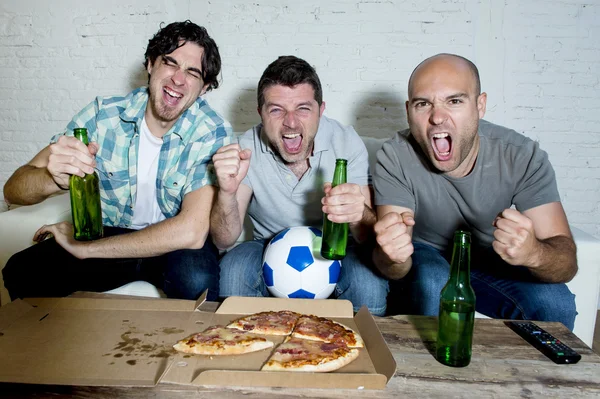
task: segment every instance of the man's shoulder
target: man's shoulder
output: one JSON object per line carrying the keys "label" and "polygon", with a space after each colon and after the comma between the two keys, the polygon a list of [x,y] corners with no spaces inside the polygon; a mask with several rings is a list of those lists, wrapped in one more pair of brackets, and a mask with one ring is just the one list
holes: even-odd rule
{"label": "man's shoulder", "polygon": [[384,142],[383,146],[387,148],[392,148],[396,151],[404,153],[408,152],[412,153],[416,152],[414,146],[416,143],[412,138],[409,128],[403,130],[396,132],[393,137]]}
{"label": "man's shoulder", "polygon": [[352,125],[346,125],[340,122],[335,119],[322,115],[319,124],[318,134],[330,135],[337,140],[345,138],[346,139],[353,137],[360,137]]}
{"label": "man's shoulder", "polygon": [[128,93],[124,95],[100,96],[96,97],[96,101],[97,101],[100,107],[108,108],[113,107],[118,107],[127,108],[130,104],[135,103],[141,100],[145,102],[148,96],[147,87],[139,87]]}
{"label": "man's shoulder", "polygon": [[191,115],[202,120],[204,120],[208,123],[215,126],[230,126],[229,122],[218,112],[210,105],[206,99],[199,97],[195,103],[196,107],[190,107]]}
{"label": "man's shoulder", "polygon": [[257,124],[238,136],[238,142],[242,148],[251,148],[255,147],[255,143],[257,143],[260,137],[260,133],[262,128],[262,124]]}
{"label": "man's shoulder", "polygon": [[525,146],[533,144],[533,140],[513,129],[492,123],[483,119],[479,121],[479,133],[481,137],[492,145],[500,145],[504,146],[508,145],[519,146]]}

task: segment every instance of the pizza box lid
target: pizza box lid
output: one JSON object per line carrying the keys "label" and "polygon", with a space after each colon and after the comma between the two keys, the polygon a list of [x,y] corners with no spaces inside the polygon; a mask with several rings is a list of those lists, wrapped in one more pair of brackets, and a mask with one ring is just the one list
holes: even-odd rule
{"label": "pizza box lid", "polygon": [[[206,293],[196,301],[154,298],[125,297],[116,295],[92,294],[88,297],[36,298],[15,301],[0,308],[0,351],[4,360],[0,363],[0,382],[6,382],[65,385],[108,386],[151,386],[161,383],[192,385],[310,387],[319,388],[358,388],[383,389],[395,370],[395,362],[369,311],[365,307],[353,317],[351,303],[341,300],[284,300],[276,298],[229,298],[214,312],[217,304],[205,301]],[[177,353],[172,347],[178,340],[216,324],[224,324],[239,316],[266,310],[278,310],[283,308],[332,318],[358,330],[367,345],[357,360],[343,368],[331,373],[259,372],[260,368],[271,352],[267,350],[244,355],[213,357]]]}

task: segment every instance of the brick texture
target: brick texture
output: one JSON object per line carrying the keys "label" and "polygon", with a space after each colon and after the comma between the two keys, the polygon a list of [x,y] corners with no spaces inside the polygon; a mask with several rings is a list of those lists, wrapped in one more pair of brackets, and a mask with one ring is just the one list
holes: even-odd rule
{"label": "brick texture", "polygon": [[0,7],[0,188],[13,171],[46,145],[50,137],[63,128],[73,114],[98,95],[124,94],[147,80],[142,64],[146,43],[162,22],[190,19],[206,27],[219,45],[223,60],[222,87],[206,96],[210,103],[231,121],[236,131],[243,131],[257,122],[255,86],[266,65],[280,55],[295,54],[315,65],[323,82],[328,115],[353,126],[363,135],[386,137],[407,126],[404,104],[409,73],[423,58],[441,52],[456,52],[474,61],[480,68],[483,89],[488,93],[487,120],[508,126],[540,142],[555,167],[560,192],[570,223],[600,238],[600,95],[600,4],[595,0],[423,0],[304,1],[266,0],[258,2],[223,0],[119,1],[68,0],[47,2],[28,0],[4,0]]}

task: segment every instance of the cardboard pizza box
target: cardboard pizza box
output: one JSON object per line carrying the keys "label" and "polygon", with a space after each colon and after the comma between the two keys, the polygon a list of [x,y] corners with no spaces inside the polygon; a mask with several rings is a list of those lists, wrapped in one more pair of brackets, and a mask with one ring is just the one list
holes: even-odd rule
{"label": "cardboard pizza box", "polygon": [[[50,298],[18,300],[0,308],[0,382],[98,386],[153,386],[159,383],[193,385],[383,389],[395,371],[396,363],[368,310],[364,307],[354,316],[350,302],[343,300],[324,300],[232,297],[227,299],[214,311],[217,304],[205,301],[206,293],[196,301],[167,299],[133,298],[116,296]],[[223,356],[207,356],[183,354],[171,349],[178,340],[217,324],[223,325],[238,317],[262,311],[283,309],[332,318],[358,331],[364,339],[366,347],[361,349],[359,357],[347,366],[331,373],[263,372],[259,370],[271,353],[271,349],[243,355]],[[276,344],[284,339],[278,337]]]}

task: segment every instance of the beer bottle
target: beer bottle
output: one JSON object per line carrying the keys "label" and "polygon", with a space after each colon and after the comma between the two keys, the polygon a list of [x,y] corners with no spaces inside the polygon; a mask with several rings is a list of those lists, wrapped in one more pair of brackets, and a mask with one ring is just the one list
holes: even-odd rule
{"label": "beer bottle", "polygon": [[[81,241],[92,240],[101,238],[103,234],[103,230],[101,206],[99,187],[99,177],[95,171],[91,174],[86,174],[84,178],[76,175],[70,175],[69,184],[71,207],[74,231],[74,238]],[[74,136],[88,146],[87,128],[74,128]]]}
{"label": "beer bottle", "polygon": [[472,343],[475,309],[475,294],[470,284],[470,256],[471,236],[469,232],[459,230],[455,232],[450,274],[449,280],[441,291],[438,325],[437,348],[437,361],[448,366],[459,367],[467,366],[470,362],[472,350]]}
{"label": "beer bottle", "polygon": [[[335,223],[327,219],[327,214],[324,214],[323,223],[323,234],[322,239],[321,254],[324,258],[332,260],[340,260],[344,258],[346,254],[346,250],[349,228],[348,223]],[[346,167],[347,165],[347,160],[343,159],[336,159],[336,165],[332,184],[332,188],[341,184],[346,183],[347,175]]]}

